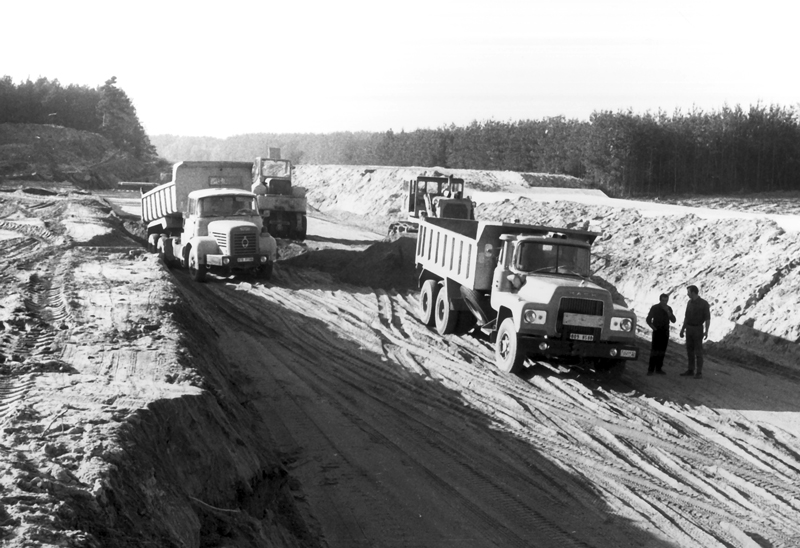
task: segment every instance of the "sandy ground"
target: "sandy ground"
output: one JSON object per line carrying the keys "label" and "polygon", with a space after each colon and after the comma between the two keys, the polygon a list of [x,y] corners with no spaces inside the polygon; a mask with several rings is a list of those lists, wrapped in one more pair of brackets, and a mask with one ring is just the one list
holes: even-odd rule
{"label": "sandy ground", "polygon": [[[397,205],[398,181],[414,170],[319,167],[299,172],[315,208],[307,243],[282,243],[282,260],[270,282],[214,278],[196,285],[180,270],[171,271],[140,248],[131,195],[100,198],[62,187],[47,195],[18,192],[0,193],[1,305],[0,450],[0,537],[7,546],[403,546],[789,547],[800,545],[800,408],[793,327],[796,234],[769,218],[724,219],[682,214],[650,216],[619,204],[521,198],[479,202],[481,218],[526,217],[555,224],[586,223],[604,234],[596,246],[595,274],[642,316],[662,288],[673,289],[673,307],[682,315],[685,283],[698,280],[715,316],[704,380],[679,377],[686,361],[678,337],[671,342],[664,376],[645,377],[649,331],[640,327],[642,356],[620,379],[608,380],[577,370],[560,374],[535,364],[518,377],[496,371],[490,344],[477,334],[441,337],[418,322],[409,239],[380,242]],[[485,185],[500,190],[512,174],[492,174]]]}

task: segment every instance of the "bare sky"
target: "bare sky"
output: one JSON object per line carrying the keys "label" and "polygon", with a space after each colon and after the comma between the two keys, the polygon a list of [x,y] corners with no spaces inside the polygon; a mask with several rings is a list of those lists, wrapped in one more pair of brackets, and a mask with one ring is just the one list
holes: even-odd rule
{"label": "bare sky", "polygon": [[0,11],[4,20],[0,40],[0,75],[10,75],[15,82],[41,77],[94,87],[114,75],[133,103],[148,134],[223,136],[260,132],[407,131],[488,120],[511,121],[559,116],[587,120],[593,111],[633,109],[637,113],[691,109],[718,110],[724,106],[761,104],[794,107],[800,103],[800,71],[798,67],[800,2],[762,0],[758,2],[679,0],[667,2],[636,0],[414,0],[387,2],[352,0],[230,0],[218,2],[156,1],[121,2],[74,0],[28,2],[8,0]]}

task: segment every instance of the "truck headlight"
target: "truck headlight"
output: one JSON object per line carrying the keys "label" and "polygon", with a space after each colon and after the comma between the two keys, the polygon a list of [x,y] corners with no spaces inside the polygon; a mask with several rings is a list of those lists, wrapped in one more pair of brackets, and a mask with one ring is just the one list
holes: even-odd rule
{"label": "truck headlight", "polygon": [[267,257],[265,256],[261,256],[260,258],[260,262],[262,263],[266,263],[267,261]]}
{"label": "truck headlight", "polygon": [[610,325],[610,329],[613,331],[631,332],[633,328],[633,322],[630,318],[612,317]]}
{"label": "truck headlight", "polygon": [[545,324],[547,319],[547,315],[546,311],[531,309],[526,309],[523,313],[523,319],[525,323],[534,324]]}
{"label": "truck headlight", "polygon": [[224,257],[222,260],[223,265],[228,265],[230,262],[230,258],[228,257]]}

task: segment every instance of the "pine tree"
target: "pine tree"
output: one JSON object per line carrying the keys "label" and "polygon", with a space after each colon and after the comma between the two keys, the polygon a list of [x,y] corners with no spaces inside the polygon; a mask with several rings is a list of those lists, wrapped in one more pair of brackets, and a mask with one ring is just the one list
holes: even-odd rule
{"label": "pine tree", "polygon": [[124,91],[116,87],[116,77],[112,76],[100,89],[101,98],[97,106],[97,110],[102,119],[102,123],[100,133],[107,137],[119,148],[129,152],[139,159],[150,159],[156,156],[156,152],[139,121],[134,106]]}

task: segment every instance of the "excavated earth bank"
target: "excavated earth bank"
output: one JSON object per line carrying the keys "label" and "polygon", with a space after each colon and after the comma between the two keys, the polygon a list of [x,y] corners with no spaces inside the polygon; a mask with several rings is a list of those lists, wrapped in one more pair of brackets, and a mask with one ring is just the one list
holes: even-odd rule
{"label": "excavated earth bank", "polygon": [[[197,294],[186,291],[154,256],[143,252],[135,220],[118,216],[105,201],[67,184],[5,183],[0,186],[0,374],[0,537],[6,546],[318,546],[327,543],[293,472],[292,458],[275,447],[249,395],[244,367],[222,350],[222,323],[236,325],[220,305],[213,320],[201,314]],[[642,317],[661,291],[672,291],[675,311],[683,311],[685,284],[696,283],[713,308],[711,352],[796,377],[798,286],[796,234],[767,219],[710,219],[690,214],[644,214],[636,210],[600,205],[601,197],[572,179],[530,174],[455,171],[475,193],[551,192],[556,185],[577,196],[597,197],[597,204],[516,198],[478,204],[478,218],[587,227],[602,233],[595,247],[596,280],[609,286]],[[554,422],[534,425],[532,435],[552,438],[561,467],[580,469],[587,456],[564,447],[567,432],[587,448],[626,429],[651,442],[640,456],[666,462],[669,448],[661,437],[679,433],[678,456],[688,459],[696,453],[685,439],[694,427],[716,439],[717,420],[731,453],[743,453],[738,440],[758,439],[758,455],[786,477],[796,477],[793,437],[743,423],[727,422],[704,409],[653,400],[654,413],[664,409],[671,419],[657,422],[657,434],[638,434],[639,418],[627,416],[623,396],[543,378],[532,382],[556,401],[543,417]],[[360,251],[323,247],[324,235],[314,243],[285,245],[275,287],[258,290],[288,302],[294,293],[310,292],[325,314],[358,317],[358,304],[327,311],[329,286],[302,274],[304,269],[326,270],[340,283],[385,289],[378,292],[380,302],[388,300],[387,289],[397,290],[411,309],[413,281],[413,239],[379,243]],[[378,167],[298,166],[297,181],[309,190],[309,205],[329,216],[382,231],[401,214],[402,179],[452,171]],[[726,504],[772,517],[747,501],[762,497],[788,509],[773,521],[788,530],[741,530],[725,517],[704,524],[714,537],[684,524],[673,508],[653,511],[653,528],[673,532],[677,545],[720,546],[791,546],[800,536],[789,524],[797,502],[792,494],[771,496],[765,481],[744,473],[744,481],[710,465],[708,474],[729,479],[724,489],[689,479]],[[509,395],[472,396],[474,407],[517,428],[529,420],[520,387],[511,382]],[[428,363],[381,340],[392,358],[448,387],[466,381],[441,366],[441,357]],[[634,515],[636,497],[627,491],[625,467],[607,468],[605,455],[596,474],[609,474],[621,494],[620,515]],[[556,419],[561,388],[585,410],[569,419]],[[451,360],[479,362],[477,344],[468,340]],[[690,494],[681,503],[688,508],[706,508],[710,504]],[[366,319],[395,332],[401,319]],[[579,431],[583,420],[592,425],[600,415],[606,427]],[[490,384],[507,382],[475,365]],[[445,343],[430,343],[430,352],[452,352]],[[555,430],[559,420],[577,426]],[[602,532],[595,545],[609,546]],[[639,329],[645,346],[648,330]],[[606,399],[612,407],[599,413]],[[781,450],[768,446],[776,438]]]}

